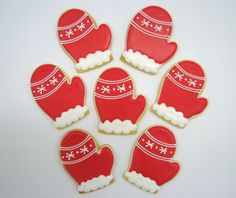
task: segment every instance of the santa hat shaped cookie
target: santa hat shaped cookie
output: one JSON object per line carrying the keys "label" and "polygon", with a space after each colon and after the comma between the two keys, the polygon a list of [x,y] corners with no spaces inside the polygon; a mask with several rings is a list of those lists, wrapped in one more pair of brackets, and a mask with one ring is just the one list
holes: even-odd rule
{"label": "santa hat shaped cookie", "polygon": [[135,133],[137,129],[137,122],[143,113],[145,109],[146,104],[146,100],[144,96],[140,95],[136,97],[135,94],[134,84],[133,83],[130,75],[125,71],[120,68],[112,68],[104,71],[100,76],[97,82],[95,89],[95,100],[96,106],[100,119],[99,130],[104,133],[123,134],[128,134]]}
{"label": "santa hat shaped cookie", "polygon": [[87,114],[88,110],[85,104],[85,89],[83,81],[78,77],[74,77],[71,81],[67,79],[66,75],[62,71],[61,69],[54,65],[50,64],[46,64],[38,67],[33,73],[31,79],[31,90],[34,98],[37,103],[45,113],[49,115],[52,119],[56,128],[63,128],[82,118]]}
{"label": "santa hat shaped cookie", "polygon": [[170,37],[172,29],[172,19],[168,12],[161,7],[153,6],[149,6],[139,11],[134,17],[130,23],[129,30],[128,29],[126,48],[122,55],[121,60],[134,67],[147,73],[152,74],[156,74],[161,64],[165,63],[168,60],[175,54],[177,48],[177,44],[173,42],[169,43],[168,40]]}
{"label": "santa hat shaped cookie", "polygon": [[203,92],[205,81],[205,75],[203,70],[200,65],[194,62],[190,61],[182,61],[177,63],[169,70],[164,78],[156,103],[152,107],[152,112],[168,121],[172,124],[180,127],[184,127],[188,123],[189,119],[201,113],[206,107],[208,102],[207,99],[200,97],[202,90]]}
{"label": "santa hat shaped cookie", "polygon": [[72,57],[76,64],[77,71],[82,72],[92,69],[96,67],[104,65],[112,60],[111,50],[110,50],[112,34],[109,28],[105,23],[97,27],[94,21],[90,15],[86,12],[82,10],[78,9],[71,9],[62,14],[58,22],[58,37],[61,44],[68,54]]}
{"label": "santa hat shaped cookie", "polygon": [[108,145],[103,145],[100,149],[93,138],[87,133],[83,131],[79,130],[72,130],[65,135],[62,139],[60,146],[60,154],[61,162],[67,172],[74,180],[78,186],[78,191],[81,193],[93,191],[104,187],[110,184],[113,180],[112,169],[114,158],[112,150]]}
{"label": "santa hat shaped cookie", "polygon": [[130,166],[128,170],[125,174],[125,178],[131,183],[143,190],[153,193],[157,193],[160,188],[167,182],[171,180],[178,172],[180,168],[179,163],[172,159],[176,149],[176,141],[174,136],[172,132],[166,128],[161,126],[154,126],[144,131],[139,138],[133,150],[132,159]]}

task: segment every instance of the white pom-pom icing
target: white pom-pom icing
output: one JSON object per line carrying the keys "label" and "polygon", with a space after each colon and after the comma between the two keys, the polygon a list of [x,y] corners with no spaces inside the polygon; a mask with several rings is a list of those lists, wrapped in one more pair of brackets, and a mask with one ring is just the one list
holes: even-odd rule
{"label": "white pom-pom icing", "polygon": [[54,122],[54,126],[57,128],[62,128],[71,124],[84,117],[88,109],[86,106],[82,106],[78,105],[74,108],[72,108],[68,110],[67,111],[62,113],[60,117],[57,117],[55,121]]}
{"label": "white pom-pom icing", "polygon": [[135,67],[148,73],[152,73],[156,74],[157,73],[160,66],[161,65],[157,63],[152,59],[138,51],[134,52],[133,51],[132,49],[127,50],[129,51],[124,51],[123,53],[123,57],[124,57],[126,62],[131,64]]}
{"label": "white pom-pom icing", "polygon": [[76,65],[76,69],[82,70],[86,71],[85,70],[93,68],[96,66],[97,66],[101,65],[110,61],[111,51],[112,50],[107,50],[105,51],[97,51],[94,53],[93,54],[91,53],[86,56],[86,58],[80,58],[78,63]]}
{"label": "white pom-pom icing", "polygon": [[141,174],[136,172],[137,171],[128,172],[128,170],[125,174],[125,176],[129,182],[133,184],[139,188],[148,192],[155,193],[160,189],[160,186],[157,185],[155,181],[147,177],[145,177]]}
{"label": "white pom-pom icing", "polygon": [[92,179],[85,182],[82,182],[78,187],[78,191],[81,192],[87,192],[96,190],[104,187],[108,185],[112,182],[113,178],[113,176],[111,175],[107,176],[101,175],[98,177],[96,177]]}
{"label": "white pom-pom icing", "polygon": [[158,116],[162,117],[166,120],[171,122],[171,123],[180,127],[184,127],[188,122],[188,119],[184,117],[183,113],[175,110],[177,109],[173,108],[175,107],[170,106],[166,106],[166,104],[164,103],[159,104],[155,103],[152,107],[152,108]]}
{"label": "white pom-pom icing", "polygon": [[111,122],[108,120],[107,119],[104,123],[100,123],[99,125],[99,129],[107,133],[124,134],[129,134],[131,132],[136,130],[137,129],[137,125],[132,123],[130,120],[126,120],[122,121],[118,119],[116,119]]}

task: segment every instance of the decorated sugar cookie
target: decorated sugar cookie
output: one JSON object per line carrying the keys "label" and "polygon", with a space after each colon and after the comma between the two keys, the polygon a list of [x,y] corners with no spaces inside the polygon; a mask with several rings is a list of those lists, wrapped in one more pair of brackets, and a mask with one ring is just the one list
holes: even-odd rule
{"label": "decorated sugar cookie", "polygon": [[121,57],[121,60],[134,67],[147,73],[152,74],[156,74],[160,66],[171,58],[175,53],[177,48],[177,44],[173,42],[170,43],[169,40],[173,26],[171,17],[167,11],[160,7],[154,6],[150,6],[143,9],[136,14],[130,23],[129,30],[128,29],[126,48]]}
{"label": "decorated sugar cookie", "polygon": [[95,140],[87,133],[83,131],[79,130],[72,130],[65,135],[62,139],[60,146],[60,154],[61,162],[67,172],[74,180],[78,186],[78,191],[81,193],[93,191],[104,187],[108,185],[113,181],[112,168],[114,160],[112,149],[108,145],[104,145],[101,147],[99,147]]}
{"label": "decorated sugar cookie", "polygon": [[75,66],[78,72],[82,72],[93,69],[99,66],[106,64],[112,60],[111,50],[110,50],[112,34],[109,28],[105,23],[97,27],[94,21],[90,15],[86,12],[79,9],[71,9],[62,14],[58,22],[58,37],[61,44],[66,51],[72,58],[76,64]]}
{"label": "decorated sugar cookie", "polygon": [[56,128],[63,128],[84,117],[88,113],[88,109],[85,104],[85,89],[83,81],[79,77],[75,77],[70,81],[62,71],[57,66],[50,64],[46,64],[38,67],[33,73],[31,79],[31,90],[34,98],[37,103],[45,113],[49,115],[52,119]]}
{"label": "decorated sugar cookie", "polygon": [[166,128],[161,126],[155,126],[148,129],[142,133],[134,147],[132,156],[132,160],[129,168],[124,175],[127,180],[134,185],[146,191],[153,193],[157,193],[162,186],[176,176],[180,168],[179,163],[172,159],[176,149],[176,141],[174,136],[172,132]]}
{"label": "decorated sugar cookie", "polygon": [[112,68],[108,69],[101,74],[97,82],[95,89],[95,98],[96,106],[100,119],[99,130],[104,133],[123,134],[127,134],[136,133],[138,120],[144,112],[146,104],[146,100],[144,96],[140,95],[135,97],[135,92],[134,85],[132,81],[131,76],[125,71],[119,68]]}
{"label": "decorated sugar cookie", "polygon": [[201,113],[206,107],[208,102],[207,99],[200,97],[202,90],[203,92],[205,81],[205,75],[203,70],[200,65],[194,62],[190,61],[182,61],[177,63],[169,70],[164,78],[156,103],[152,107],[152,112],[168,121],[172,124],[180,127],[184,127],[188,122],[191,118]]}

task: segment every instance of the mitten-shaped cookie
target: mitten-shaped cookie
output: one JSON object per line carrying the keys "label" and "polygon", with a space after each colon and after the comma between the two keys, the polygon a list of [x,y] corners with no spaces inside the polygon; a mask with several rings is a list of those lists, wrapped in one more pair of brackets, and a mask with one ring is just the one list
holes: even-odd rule
{"label": "mitten-shaped cookie", "polygon": [[176,143],[174,135],[171,131],[164,127],[159,126],[155,126],[146,130],[139,138],[135,146],[133,151],[132,160],[130,166],[128,170],[125,174],[125,178],[130,182],[143,190],[153,193],[157,193],[160,188],[163,185],[174,177],[175,177],[178,172],[180,168],[179,164],[172,159],[176,149]]}
{"label": "mitten-shaped cookie", "polygon": [[112,68],[103,72],[100,76],[97,82],[95,89],[95,100],[97,109],[100,119],[99,130],[104,133],[125,134],[135,133],[137,128],[137,122],[140,117],[144,111],[146,105],[146,101],[145,97],[141,95],[136,98],[135,93],[134,85],[132,81],[131,76],[125,71],[119,68]]}
{"label": "mitten-shaped cookie", "polygon": [[203,70],[200,65],[194,62],[190,61],[182,61],[175,64],[167,73],[165,77],[156,103],[152,107],[152,111],[159,116],[170,122],[174,125],[181,127],[183,127],[188,123],[189,119],[196,115],[200,114],[206,107],[208,102],[206,98],[201,98],[200,95],[203,90],[205,81],[205,75]]}
{"label": "mitten-shaped cookie", "polygon": [[50,64],[46,64],[38,67],[33,73],[31,79],[31,90],[34,98],[37,103],[45,113],[49,115],[53,120],[56,128],[63,128],[84,117],[88,111],[88,110],[85,104],[85,88],[83,82],[79,77],[74,77],[70,82],[66,76],[57,66]]}
{"label": "mitten-shaped cookie", "polygon": [[95,68],[95,67],[103,65],[111,61],[112,57],[110,49],[111,41],[111,32],[109,28],[106,24],[102,24],[98,28],[90,15],[82,10],[76,9],[71,9],[62,14],[58,22],[58,37],[62,46],[66,50],[76,63],[76,67],[77,71],[81,72]]}
{"label": "mitten-shaped cookie", "polygon": [[161,64],[165,63],[168,60],[175,54],[177,48],[177,44],[173,42],[169,43],[168,40],[170,37],[172,29],[172,19],[168,12],[162,8],[155,6],[150,6],[145,8],[138,12],[132,20],[130,24],[127,36],[127,41],[126,48],[122,55],[121,60],[138,69],[151,74],[156,74]]}
{"label": "mitten-shaped cookie", "polygon": [[60,146],[60,152],[61,162],[64,167],[69,175],[73,178],[78,185],[78,191],[82,193],[96,190],[104,187],[108,185],[113,181],[112,168],[114,160],[113,153],[111,149],[108,145],[103,145],[100,149],[93,138],[87,133],[83,131],[79,130],[72,130],[65,135],[62,139]]}

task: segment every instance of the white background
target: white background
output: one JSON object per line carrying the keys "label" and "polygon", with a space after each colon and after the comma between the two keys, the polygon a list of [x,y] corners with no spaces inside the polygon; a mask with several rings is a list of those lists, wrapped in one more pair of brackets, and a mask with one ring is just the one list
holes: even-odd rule
{"label": "white background", "polygon": [[[6,0],[0,2],[0,36],[1,40],[0,51],[1,68],[0,119],[0,198],[28,197],[40,198],[45,197],[67,198],[84,197],[136,197],[155,197],[166,198],[170,197],[189,198],[221,197],[231,198],[235,197],[236,173],[236,146],[235,142],[236,136],[235,114],[236,108],[236,85],[235,81],[236,69],[236,42],[235,13],[236,1],[232,0],[225,0],[197,1],[191,0],[167,1],[111,1],[78,1],[14,1]],[[73,62],[65,53],[59,44],[56,34],[57,21],[62,12],[71,8],[80,8],[89,12],[96,20],[97,24],[106,23],[110,25],[113,35],[112,48],[114,59],[109,65],[80,75],[85,82],[88,91],[86,100],[90,113],[86,118],[63,130],[54,129],[52,122],[41,110],[36,104],[32,97],[29,85],[31,74],[36,67],[44,63],[53,63],[61,67],[71,76],[76,75]],[[138,134],[129,136],[115,136],[99,134],[97,129],[98,117],[95,112],[93,101],[93,90],[98,76],[106,69],[113,66],[119,66],[129,71],[136,83],[137,92],[146,95],[148,99],[147,111],[139,123]],[[128,24],[137,11],[148,5],[158,5],[168,10],[173,19],[174,25],[171,40],[177,42],[179,47],[175,56],[166,64],[162,68],[156,76],[151,76],[129,67],[119,60],[120,55],[125,46],[125,41]],[[209,105],[204,113],[192,120],[185,129],[178,129],[163,121],[149,111],[150,106],[155,100],[158,86],[163,74],[176,62],[183,59],[188,59],[196,61],[202,65],[208,78],[203,94],[209,99]],[[136,139],[144,129],[153,125],[164,125],[173,131],[177,140],[177,151],[174,158],[181,163],[181,169],[177,177],[162,188],[158,195],[153,195],[142,191],[125,181],[122,176],[128,165],[130,156],[130,152]],[[79,196],[75,184],[65,172],[59,162],[58,149],[59,142],[64,133],[72,128],[80,128],[89,131],[101,145],[107,143],[113,147],[116,159],[113,171],[116,181],[111,185],[101,190]]]}

